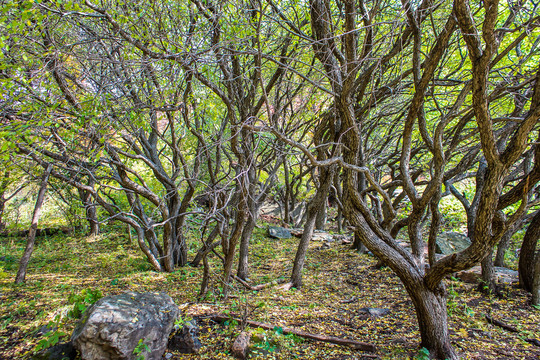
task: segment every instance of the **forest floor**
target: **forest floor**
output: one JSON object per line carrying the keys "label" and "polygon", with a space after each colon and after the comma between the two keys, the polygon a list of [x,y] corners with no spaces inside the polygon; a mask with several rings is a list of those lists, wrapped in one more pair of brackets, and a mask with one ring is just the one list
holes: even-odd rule
{"label": "forest floor", "polygon": [[[277,326],[275,331],[254,330],[262,341],[257,345],[262,355],[251,358],[288,359],[372,359],[422,359],[426,356],[419,347],[420,339],[414,309],[399,279],[387,268],[375,269],[376,259],[366,254],[358,254],[339,242],[332,242],[330,248],[323,248],[321,242],[313,242],[310,247],[304,274],[304,286],[300,289],[285,290],[276,285],[255,293],[235,281],[228,301],[221,300],[218,282],[213,283],[212,290],[203,301],[196,301],[203,268],[184,267],[170,273],[153,272],[134,243],[130,244],[125,233],[117,230],[95,237],[60,235],[39,238],[29,269],[26,284],[13,285],[19,258],[25,246],[24,238],[0,238],[0,360],[29,358],[38,342],[44,338],[38,331],[60,314],[62,332],[70,334],[77,320],[64,316],[72,306],[68,299],[87,290],[100,290],[104,296],[129,291],[167,292],[181,308],[183,318],[198,317],[202,347],[198,355],[172,354],[172,359],[232,359],[229,349],[240,329],[234,322],[224,325],[208,320],[205,315],[220,313],[247,313],[249,319]],[[525,339],[540,339],[540,310],[530,306],[530,296],[516,286],[504,286],[500,296],[485,296],[475,290],[476,286],[449,278],[446,282],[449,295],[448,307],[451,342],[463,359],[540,359],[540,347],[528,343]],[[267,237],[265,227],[255,230],[251,252],[251,284],[259,284],[278,279],[286,279],[290,274],[298,239],[276,240]],[[281,334],[279,327],[294,328],[312,333],[352,339],[377,345],[376,353],[367,353],[336,345],[306,340]],[[516,328],[520,332],[514,333],[488,323],[485,318],[487,314]],[[360,310],[368,307],[390,310],[385,316],[373,317]],[[212,273],[214,280],[219,278],[221,268],[213,255]],[[194,243],[190,251],[195,252],[199,243]]]}

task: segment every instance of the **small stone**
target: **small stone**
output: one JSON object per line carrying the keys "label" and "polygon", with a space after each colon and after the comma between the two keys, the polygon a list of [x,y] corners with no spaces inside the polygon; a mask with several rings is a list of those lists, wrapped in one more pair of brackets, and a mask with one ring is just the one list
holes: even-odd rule
{"label": "small stone", "polygon": [[361,308],[359,311],[370,315],[375,317],[379,317],[387,314],[390,313],[390,310],[388,309],[374,308],[367,307],[365,308]]}
{"label": "small stone", "polygon": [[248,355],[250,342],[251,334],[250,334],[246,332],[242,332],[236,339],[233,344],[231,348],[232,355],[237,359],[241,359],[242,360],[246,359],[247,355]]}
{"label": "small stone", "polygon": [[167,353],[166,352],[165,357],[167,360],[172,358],[173,357],[172,353]]}

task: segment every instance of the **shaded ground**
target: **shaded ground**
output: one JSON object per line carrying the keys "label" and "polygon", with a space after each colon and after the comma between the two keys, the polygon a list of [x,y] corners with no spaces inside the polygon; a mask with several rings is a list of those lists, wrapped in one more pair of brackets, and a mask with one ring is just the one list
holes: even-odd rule
{"label": "shaded ground", "polygon": [[[304,286],[301,290],[283,290],[276,286],[254,294],[235,282],[231,298],[226,301],[220,300],[218,283],[213,284],[214,290],[201,303],[196,300],[203,269],[186,267],[169,274],[153,273],[134,245],[120,232],[112,232],[93,239],[64,235],[40,238],[30,266],[26,285],[16,286],[12,284],[17,268],[17,261],[24,248],[24,239],[0,238],[0,359],[18,359],[28,357],[39,340],[38,330],[59,314],[65,314],[70,309],[68,298],[70,294],[80,294],[83,289],[99,289],[105,295],[127,291],[164,291],[171,295],[183,311],[184,318],[196,316],[200,319],[202,348],[200,354],[190,356],[173,354],[173,359],[226,359],[232,342],[241,329],[233,324],[220,325],[204,318],[205,314],[230,312],[250,314],[247,318],[279,326],[293,327],[314,333],[349,338],[378,345],[379,351],[368,358],[390,359],[419,357],[419,334],[413,307],[398,279],[387,269],[374,269],[376,259],[352,252],[344,245],[333,243],[329,249],[321,249],[321,243],[313,243],[309,251]],[[530,307],[530,296],[516,287],[504,287],[502,298],[485,297],[474,290],[474,285],[448,279],[450,327],[452,342],[464,359],[540,359],[540,347],[529,344],[525,339],[540,339],[540,310]],[[260,358],[361,359],[364,353],[339,346],[308,341],[270,331],[260,331]],[[253,240],[251,280],[254,285],[290,275],[298,239],[278,240],[266,238],[264,229],[257,229]],[[521,333],[512,333],[487,323],[484,318],[486,313],[517,328]],[[390,309],[389,314],[379,317],[371,317],[360,310],[366,307]],[[67,320],[62,329],[70,334],[75,320]],[[220,275],[221,267],[214,261],[212,269],[215,279]]]}

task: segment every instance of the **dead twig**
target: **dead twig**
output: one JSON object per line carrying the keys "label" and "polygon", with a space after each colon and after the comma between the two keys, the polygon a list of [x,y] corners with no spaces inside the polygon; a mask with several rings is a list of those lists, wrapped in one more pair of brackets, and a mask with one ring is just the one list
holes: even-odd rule
{"label": "dead twig", "polygon": [[520,332],[516,328],[501,321],[494,319],[488,315],[485,315],[485,317],[488,322],[489,323],[493,325],[498,326],[506,330],[513,332]]}

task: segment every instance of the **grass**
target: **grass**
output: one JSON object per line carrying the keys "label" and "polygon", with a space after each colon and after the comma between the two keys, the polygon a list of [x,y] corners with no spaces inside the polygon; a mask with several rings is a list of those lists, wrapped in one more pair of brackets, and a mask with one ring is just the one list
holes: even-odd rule
{"label": "grass", "polygon": [[[72,306],[68,300],[73,294],[81,294],[85,289],[100,290],[104,296],[128,291],[156,291],[169,293],[180,307],[184,317],[199,317],[203,347],[198,355],[173,354],[173,359],[228,359],[231,343],[241,330],[233,324],[220,325],[204,319],[204,314],[229,312],[242,313],[247,308],[251,319],[282,327],[287,326],[314,333],[343,337],[376,344],[379,349],[376,355],[383,359],[409,358],[422,355],[414,308],[399,280],[388,268],[374,269],[375,258],[350,251],[347,246],[335,243],[328,249],[320,249],[320,243],[311,243],[305,269],[303,289],[286,291],[278,287],[268,288],[258,293],[250,292],[235,282],[231,297],[225,302],[220,297],[219,282],[214,280],[211,291],[203,301],[196,302],[203,268],[184,267],[168,274],[153,272],[135,244],[131,244],[120,228],[94,238],[62,235],[38,239],[25,285],[14,285],[13,280],[17,270],[17,262],[24,248],[24,239],[0,237],[0,359],[21,359],[29,357],[37,343],[44,338],[37,331],[59,315],[64,318],[62,330],[70,335],[76,321],[65,316]],[[464,359],[491,359],[510,358],[531,359],[540,358],[540,349],[526,342],[527,338],[540,338],[540,311],[531,307],[528,294],[515,287],[505,287],[502,298],[486,297],[475,291],[472,285],[451,279],[446,282],[449,293],[450,332],[452,343]],[[272,331],[258,331],[257,358],[353,359],[362,358],[361,352],[339,346],[300,340]],[[252,242],[250,278],[254,285],[289,276],[298,239],[278,240],[267,238],[264,229],[256,229]],[[487,313],[517,327],[522,333],[514,334],[488,324],[483,317]],[[363,306],[390,309],[390,315],[373,318],[359,311]],[[213,279],[218,279],[222,269],[214,256],[211,261]],[[341,302],[353,299],[349,304]]]}

